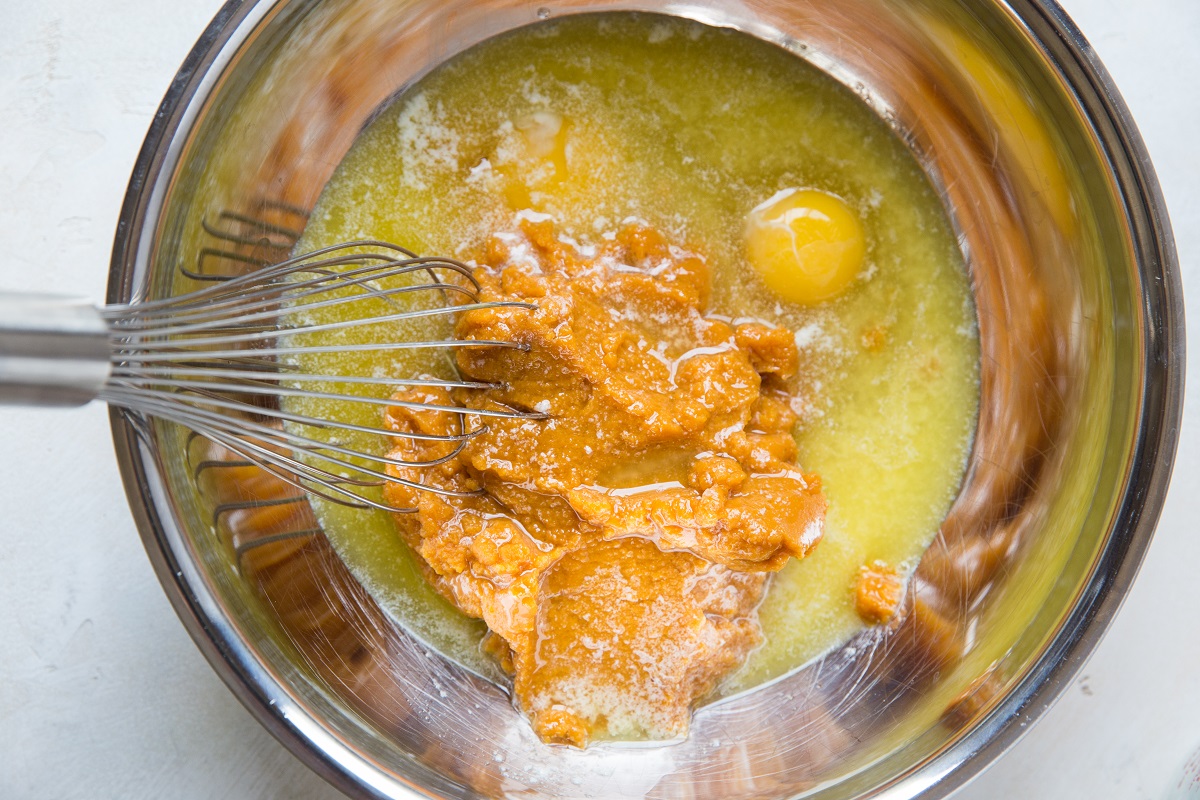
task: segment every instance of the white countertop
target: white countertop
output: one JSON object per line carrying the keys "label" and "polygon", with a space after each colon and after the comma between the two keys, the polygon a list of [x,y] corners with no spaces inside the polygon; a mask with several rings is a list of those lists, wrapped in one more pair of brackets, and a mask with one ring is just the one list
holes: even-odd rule
{"label": "white countertop", "polygon": [[[4,410],[0,430],[7,456],[0,460],[0,494],[6,514],[0,536],[0,799],[88,798],[207,800],[275,798],[332,800],[341,796],[277,744],[232,697],[191,642],[155,579],[127,507],[116,469],[104,407],[69,411]],[[141,0],[0,0],[0,239],[7,243],[0,288],[103,296],[113,232],[129,174],[152,116],[174,72],[221,2]],[[1165,797],[1200,739],[1200,627],[1196,614],[1200,534],[1200,408],[1191,392],[1173,484],[1156,538],[1126,605],[1074,685],[1013,750],[956,797],[962,800],[1077,798],[1134,800]],[[1061,0],[1108,66],[1138,122],[1157,168],[1173,218],[1190,307],[1200,307],[1200,0]],[[1189,367],[1196,380],[1200,340],[1192,335]]]}

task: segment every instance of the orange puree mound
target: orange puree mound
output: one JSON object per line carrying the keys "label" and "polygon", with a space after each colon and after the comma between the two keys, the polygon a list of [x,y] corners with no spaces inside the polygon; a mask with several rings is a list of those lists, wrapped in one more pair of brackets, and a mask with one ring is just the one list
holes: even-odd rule
{"label": "orange puree mound", "polygon": [[[526,215],[518,231],[496,234],[477,258],[481,300],[526,300],[538,307],[467,310],[459,318],[455,335],[462,339],[511,341],[527,345],[529,351],[488,347],[459,349],[458,366],[463,376],[501,385],[488,390],[405,390],[394,397],[399,402],[453,402],[472,409],[507,408],[543,412],[546,419],[504,420],[392,406],[387,421],[397,433],[454,434],[486,427],[456,455],[435,468],[388,468],[399,477],[438,488],[483,493],[455,498],[394,484],[387,487],[388,502],[418,511],[396,517],[402,535],[424,560],[427,576],[460,609],[487,622],[493,634],[487,648],[513,670],[516,698],[544,740],[582,746],[592,737],[663,739],[685,735],[690,707],[743,659],[761,638],[755,612],[770,573],[813,550],[822,535],[825,504],[818,477],[798,470],[789,387],[799,366],[792,333],[754,322],[737,324],[704,315],[710,283],[704,259],[644,226],[631,225],[592,249],[559,237],[550,221]],[[398,436],[391,457],[414,462],[452,454],[451,444]]]}
{"label": "orange puree mound", "polygon": [[885,562],[877,560],[861,567],[855,590],[855,604],[857,613],[863,621],[869,624],[879,624],[892,619],[902,599],[903,584],[895,569]]}

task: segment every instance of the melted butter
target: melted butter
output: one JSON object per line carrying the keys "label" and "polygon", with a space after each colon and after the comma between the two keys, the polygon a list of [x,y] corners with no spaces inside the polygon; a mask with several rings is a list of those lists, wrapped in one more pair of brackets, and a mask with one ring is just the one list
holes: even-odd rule
{"label": "melted butter", "polygon": [[626,492],[641,490],[661,484],[675,484],[682,485],[686,480],[688,471],[696,455],[689,450],[678,448],[660,448],[635,461],[621,464],[601,472],[598,478],[600,488]]}
{"label": "melted butter", "polygon": [[[821,475],[829,506],[825,537],[813,554],[776,574],[759,612],[765,642],[724,685],[727,694],[790,671],[844,641],[863,626],[853,607],[858,567],[881,559],[906,576],[934,535],[962,480],[977,407],[979,354],[969,284],[955,240],[938,199],[905,146],[850,91],[791,54],[743,34],[650,15],[608,14],[574,17],[525,28],[467,51],[406,90],[363,134],[326,189],[299,247],[304,251],[355,238],[383,238],[427,253],[466,254],[495,232],[515,229],[517,212],[550,214],[560,231],[583,249],[602,241],[632,216],[707,255],[713,281],[710,314],[733,319],[755,319],[793,329],[800,347],[802,380],[797,400],[799,465]],[[855,213],[865,236],[864,265],[834,300],[813,305],[792,303],[771,290],[745,262],[746,216],[773,195],[796,186],[837,196]],[[430,590],[387,516],[315,501],[322,525],[351,570],[394,617],[447,655],[486,675],[497,672],[477,646],[483,630]],[[451,361],[435,351],[400,351],[385,361],[369,353],[304,367],[354,374],[452,375]],[[637,464],[605,476],[604,487],[627,492],[673,477],[673,454],[663,454],[663,463]],[[311,415],[331,414],[367,425],[378,423],[378,408],[308,402],[293,409]],[[443,339],[447,330],[427,321],[390,332],[399,339]],[[339,344],[379,334],[364,330],[337,334]]]}

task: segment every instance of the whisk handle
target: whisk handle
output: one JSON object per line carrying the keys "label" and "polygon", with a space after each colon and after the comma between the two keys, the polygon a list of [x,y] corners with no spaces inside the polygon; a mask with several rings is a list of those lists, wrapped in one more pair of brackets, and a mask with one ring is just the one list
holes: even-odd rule
{"label": "whisk handle", "polygon": [[96,397],[104,387],[111,370],[108,326],[98,310],[86,301],[54,295],[0,292],[0,403],[43,406],[68,406],[81,405]]}

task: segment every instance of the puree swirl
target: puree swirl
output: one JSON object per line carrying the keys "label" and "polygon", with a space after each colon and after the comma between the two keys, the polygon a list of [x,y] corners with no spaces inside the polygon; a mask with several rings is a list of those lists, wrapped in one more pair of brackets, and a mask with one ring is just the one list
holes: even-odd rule
{"label": "puree swirl", "polygon": [[[515,698],[545,741],[583,746],[592,738],[675,738],[686,734],[691,705],[713,689],[761,640],[756,611],[770,573],[811,552],[821,538],[826,505],[819,479],[797,467],[790,385],[800,362],[793,333],[770,325],[705,316],[710,283],[706,259],[641,223],[628,223],[596,245],[582,246],[558,234],[551,218],[525,211],[516,230],[493,234],[475,259],[481,301],[518,300],[537,304],[534,310],[506,307],[464,311],[456,324],[458,339],[516,341],[529,349],[463,348],[457,354],[461,375],[498,385],[490,389],[406,389],[395,395],[386,419],[396,432],[448,435],[486,426],[452,458],[436,467],[388,469],[404,480],[480,495],[459,498],[389,483],[387,501],[417,512],[395,515],[402,536],[421,557],[427,578],[459,608],[489,625],[488,648],[513,675]],[[484,419],[399,405],[451,401],[470,409],[514,408],[542,412],[544,419]],[[451,454],[452,443],[397,436],[391,456],[401,461],[430,460]]]}

